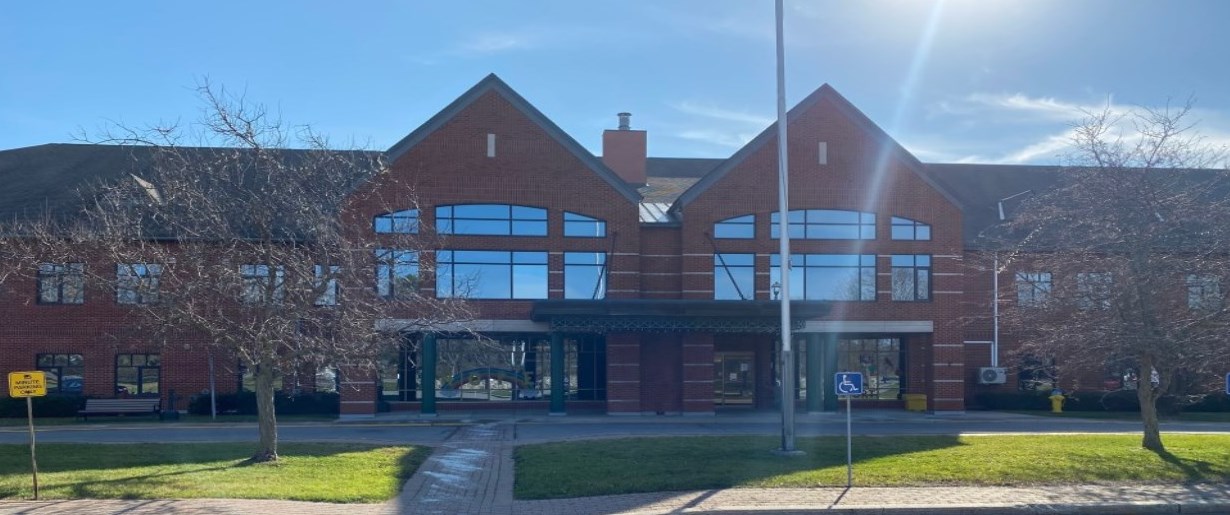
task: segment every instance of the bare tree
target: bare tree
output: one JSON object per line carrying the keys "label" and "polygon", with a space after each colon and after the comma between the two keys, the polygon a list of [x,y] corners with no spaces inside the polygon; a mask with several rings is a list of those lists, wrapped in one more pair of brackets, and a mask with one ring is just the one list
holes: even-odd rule
{"label": "bare tree", "polygon": [[[396,348],[406,324],[427,327],[466,317],[462,303],[419,295],[418,278],[432,270],[416,256],[431,244],[419,236],[417,212],[407,187],[396,187],[378,153],[331,150],[326,140],[306,127],[290,128],[262,107],[204,83],[198,88],[205,105],[203,120],[190,126],[112,127],[102,139],[104,143],[132,145],[133,171],[125,180],[97,185],[86,194],[89,204],[82,219],[71,230],[60,227],[26,232],[26,241],[41,241],[43,260],[48,252],[91,254],[101,266],[91,267],[90,281],[115,288],[117,302],[128,306],[136,317],[141,339],[178,348],[202,347],[236,357],[254,373],[260,441],[252,461],[277,460],[277,432],[274,405],[275,384],[279,376],[306,368],[343,365],[350,369],[375,367],[381,354]],[[373,225],[372,206],[391,215]],[[361,204],[369,217],[353,216]],[[400,327],[390,327],[389,320],[402,320]]]}
{"label": "bare tree", "polygon": [[1118,113],[1111,109],[1091,114],[1073,130],[1074,153],[1070,164],[1061,169],[1058,184],[1024,201],[1002,233],[1017,249],[1004,268],[1024,272],[1019,277],[1049,280],[1047,284],[1032,286],[1025,302],[1008,304],[1003,319],[1022,340],[1021,355],[1053,357],[1062,375],[1076,370],[1131,369],[1137,374],[1144,448],[1164,453],[1158,422],[1157,400],[1175,387],[1177,376],[1213,378],[1211,367],[1225,361],[1225,341],[1230,329],[1230,311],[1225,300],[1230,257],[1230,177],[1223,149],[1206,143],[1187,122],[1192,106]]}

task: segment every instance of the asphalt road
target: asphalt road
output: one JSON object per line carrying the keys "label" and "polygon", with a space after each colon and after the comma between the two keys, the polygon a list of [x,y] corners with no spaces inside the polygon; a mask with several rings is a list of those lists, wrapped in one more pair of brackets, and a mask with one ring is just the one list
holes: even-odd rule
{"label": "asphalt road", "polygon": [[[780,434],[780,420],[770,412],[751,416],[679,417],[612,417],[606,416],[548,417],[536,416],[503,418],[513,425],[514,440],[527,443],[575,439],[650,436]],[[854,434],[872,436],[1001,433],[1132,433],[1140,431],[1140,422],[1127,420],[1059,419],[1012,414],[980,413],[966,415],[932,416],[894,412],[880,413],[856,414],[853,425]],[[257,438],[256,424],[188,424],[172,422],[139,424],[92,423],[36,428],[38,442],[121,443],[152,442],[220,442],[253,441]],[[442,442],[468,421],[464,418],[442,418],[430,420],[381,421],[374,423],[296,423],[279,425],[280,441],[330,441],[432,445]],[[838,413],[819,416],[802,416],[796,422],[797,436],[845,435],[845,416]],[[1230,423],[1162,423],[1163,432],[1230,433]],[[28,438],[25,426],[0,427],[0,443],[26,443]],[[486,416],[487,420],[502,418]]]}

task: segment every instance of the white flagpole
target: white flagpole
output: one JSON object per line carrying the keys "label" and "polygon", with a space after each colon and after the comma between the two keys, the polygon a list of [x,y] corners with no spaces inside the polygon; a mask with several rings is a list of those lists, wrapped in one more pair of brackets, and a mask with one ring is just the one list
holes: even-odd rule
{"label": "white flagpole", "polygon": [[783,0],[775,0],[776,34],[777,110],[779,194],[780,277],[781,327],[781,365],[782,453],[795,453],[794,392],[794,356],[791,339],[790,284],[790,253],[788,200],[787,122],[785,92],[785,73],[783,15]]}

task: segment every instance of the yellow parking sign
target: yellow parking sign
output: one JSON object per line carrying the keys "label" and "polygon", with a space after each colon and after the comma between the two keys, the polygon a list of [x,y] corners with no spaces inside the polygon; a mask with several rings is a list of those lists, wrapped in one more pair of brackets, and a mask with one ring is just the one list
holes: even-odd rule
{"label": "yellow parking sign", "polygon": [[17,372],[10,372],[8,376],[9,390],[9,395],[14,398],[39,397],[46,395],[46,383],[45,372],[41,371],[19,371]]}

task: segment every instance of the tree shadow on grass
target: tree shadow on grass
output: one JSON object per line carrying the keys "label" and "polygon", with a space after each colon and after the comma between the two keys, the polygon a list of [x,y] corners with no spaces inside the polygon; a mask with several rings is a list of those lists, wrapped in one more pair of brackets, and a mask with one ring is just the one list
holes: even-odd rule
{"label": "tree shadow on grass", "polygon": [[1202,460],[1186,459],[1175,455],[1168,451],[1152,451],[1161,459],[1165,462],[1181,470],[1189,482],[1200,481],[1208,481],[1210,477],[1218,476],[1218,471],[1214,468],[1213,464]]}

